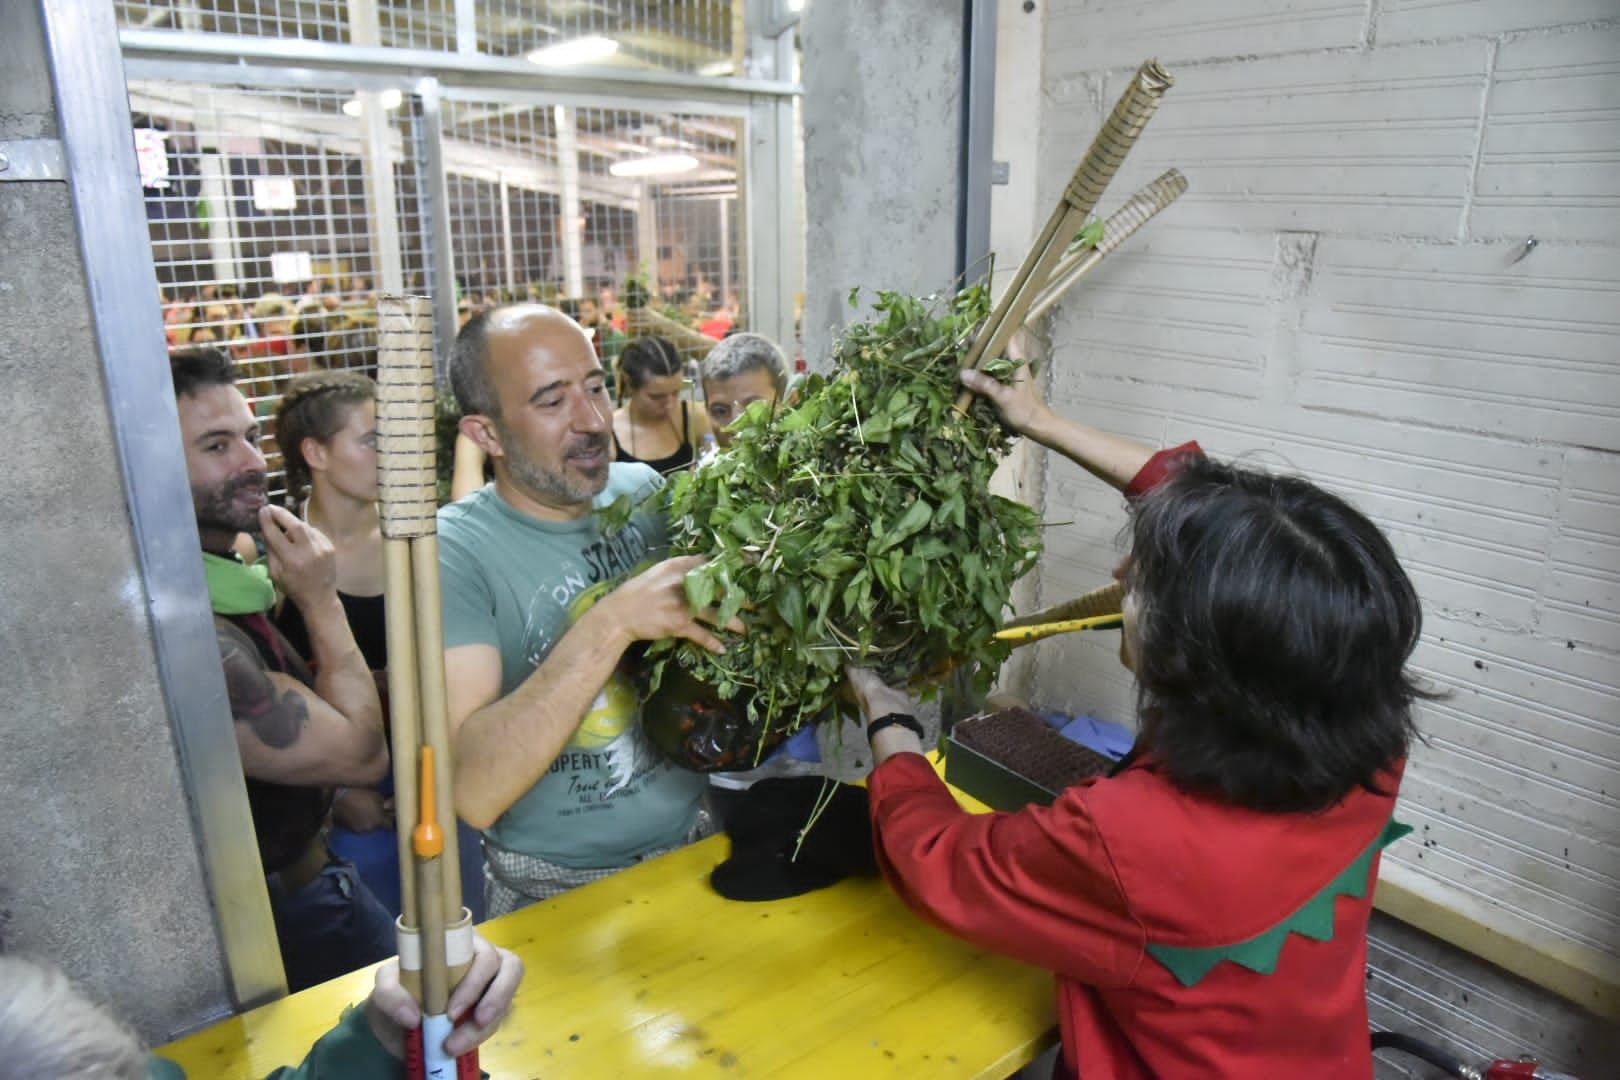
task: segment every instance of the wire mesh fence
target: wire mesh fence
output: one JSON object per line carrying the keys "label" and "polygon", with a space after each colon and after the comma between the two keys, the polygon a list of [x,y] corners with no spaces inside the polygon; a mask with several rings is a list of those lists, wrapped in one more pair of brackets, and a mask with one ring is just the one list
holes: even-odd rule
{"label": "wire mesh fence", "polygon": [[[162,295],[166,333],[172,348],[214,345],[228,350],[237,364],[242,389],[267,425],[267,451],[279,479],[272,418],[288,379],[309,371],[342,368],[375,371],[378,229],[395,234],[403,262],[419,275],[429,263],[414,186],[414,121],[406,108],[389,109],[381,161],[367,154],[363,109],[383,107],[390,99],[336,91],[270,91],[252,88],[137,82],[130,85],[130,102],[152,247]],[[389,185],[397,192],[387,220],[376,220],[377,191]],[[380,169],[387,169],[391,185],[379,183]]]}
{"label": "wire mesh fence", "polygon": [[742,73],[743,2],[728,0],[477,0],[471,5],[471,46],[462,46],[455,0],[378,0],[354,7],[346,0],[114,0],[120,25],[133,28],[175,30],[444,51],[472,51],[498,57],[526,57],[557,66],[582,63],[722,76]]}
{"label": "wire mesh fence", "polygon": [[[261,417],[271,418],[288,380],[304,371],[375,366],[375,299],[386,272],[380,253],[397,248],[403,287],[431,294],[454,290],[459,325],[476,312],[507,301],[538,300],[558,306],[593,331],[602,359],[611,367],[632,333],[625,304],[638,291],[648,298],[659,332],[691,359],[733,329],[747,327],[746,251],[739,197],[741,122],[728,118],[489,100],[444,102],[441,150],[449,196],[442,210],[431,206],[420,168],[412,98],[388,91],[287,90],[138,81],[129,95],[170,346],[221,345],[236,357],[244,390]],[[434,280],[428,214],[443,212],[447,221],[454,281]],[[365,110],[381,108],[388,117],[381,145],[367,141]],[[378,212],[390,188],[391,212]]]}
{"label": "wire mesh fence", "polygon": [[645,288],[661,315],[680,323],[674,344],[689,355],[703,351],[699,334],[715,341],[745,319],[746,258],[737,206],[741,124],[729,119],[682,114],[478,101],[451,101],[444,110],[445,156],[450,174],[449,212],[459,311],[463,317],[498,302],[530,298],[556,304],[596,331],[605,360],[615,359],[628,328],[623,308],[628,293]]}
{"label": "wire mesh fence", "polygon": [[[446,188],[442,206],[431,196],[418,99],[400,90],[276,89],[342,83],[347,75],[310,81],[245,79],[239,86],[147,79],[131,83],[131,108],[170,347],[215,343],[231,350],[258,414],[271,419],[288,379],[306,370],[375,366],[375,297],[384,279],[430,295],[455,294],[458,326],[482,308],[528,298],[558,305],[590,329],[609,367],[634,334],[660,333],[690,359],[750,319],[742,120],[676,110],[650,97],[644,108],[597,108],[497,90],[446,94],[436,137]],[[556,67],[582,64],[716,76],[748,74],[741,0],[213,0],[113,0],[122,27],[457,52],[518,59]],[[441,280],[428,241],[448,235],[448,280]],[[445,351],[456,328],[440,326],[437,345]],[[379,133],[366,119],[380,111],[387,119]]]}

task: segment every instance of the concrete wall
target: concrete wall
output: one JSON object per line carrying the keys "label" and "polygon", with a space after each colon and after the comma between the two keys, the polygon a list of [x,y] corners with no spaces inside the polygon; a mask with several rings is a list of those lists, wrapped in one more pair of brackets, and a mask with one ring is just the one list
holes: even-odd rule
{"label": "concrete wall", "polygon": [[[7,479],[0,505],[0,777],[0,936],[6,950],[45,959],[59,966],[151,1039],[228,1008],[219,941],[204,884],[156,663],[92,326],[86,282],[67,185],[61,182],[0,182],[0,386],[0,453]],[[0,4],[0,140],[56,137],[55,111],[38,16],[33,3]]]}
{"label": "concrete wall", "polygon": [[[1178,80],[1102,206],[1103,213],[1171,164],[1187,173],[1191,192],[1081,286],[1051,318],[1053,401],[1076,417],[1162,446],[1197,437],[1212,454],[1308,474],[1362,506],[1390,535],[1425,599],[1426,631],[1415,667],[1453,697],[1426,707],[1400,814],[1421,837],[1390,849],[1389,867],[1505,933],[1595,971],[1620,972],[1620,455],[1620,212],[1620,6],[1613,0],[1435,2],[1431,0],[1134,0],[1110,3],[1058,0],[1045,4],[1040,47],[1018,61],[1040,71],[1035,218],[1043,217],[1136,65],[1156,55]],[[1387,919],[1374,935],[1374,1018],[1410,1030],[1451,1031],[1480,1051],[1540,1050],[1584,1075],[1613,1075],[1613,1027]],[[1124,516],[1117,499],[1068,463],[1044,464],[1045,518],[1076,523],[1052,534],[1040,574],[1041,603],[1057,602],[1107,580]],[[1111,642],[1074,634],[1039,646],[1029,686],[1041,704],[1126,720],[1132,696]],[[1005,155],[1030,152],[1028,135]]]}
{"label": "concrete wall", "polygon": [[960,0],[895,0],[879,4],[808,3],[801,23],[805,93],[803,109],[807,229],[806,244],[807,288],[803,323],[805,358],[813,370],[823,370],[838,328],[859,315],[846,302],[851,287],[928,294],[949,288],[955,273],[963,6]]}

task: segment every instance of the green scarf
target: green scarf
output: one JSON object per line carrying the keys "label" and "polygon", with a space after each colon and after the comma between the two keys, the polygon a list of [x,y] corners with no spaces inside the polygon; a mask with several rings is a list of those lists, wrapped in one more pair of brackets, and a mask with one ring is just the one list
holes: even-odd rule
{"label": "green scarf", "polygon": [[213,612],[222,615],[239,615],[265,613],[275,604],[276,592],[265,564],[261,562],[248,566],[233,558],[228,558],[204,552],[203,557],[205,574]]}

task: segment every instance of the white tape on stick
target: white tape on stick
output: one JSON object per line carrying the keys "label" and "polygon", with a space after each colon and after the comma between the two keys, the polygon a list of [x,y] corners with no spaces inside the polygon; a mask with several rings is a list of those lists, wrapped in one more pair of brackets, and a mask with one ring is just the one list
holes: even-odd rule
{"label": "white tape on stick", "polygon": [[456,1059],[446,1056],[443,1046],[453,1030],[453,1022],[445,1015],[423,1017],[422,1028],[425,1071],[426,1080],[455,1080],[457,1073]]}

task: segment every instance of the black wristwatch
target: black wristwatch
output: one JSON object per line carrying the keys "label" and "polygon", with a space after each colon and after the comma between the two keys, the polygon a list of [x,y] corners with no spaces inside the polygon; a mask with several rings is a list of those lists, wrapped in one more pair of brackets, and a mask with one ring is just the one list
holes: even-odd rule
{"label": "black wristwatch", "polygon": [[867,725],[866,734],[869,741],[879,732],[888,728],[897,726],[902,727],[912,732],[921,740],[925,735],[921,724],[914,716],[905,713],[893,712],[873,720]]}

